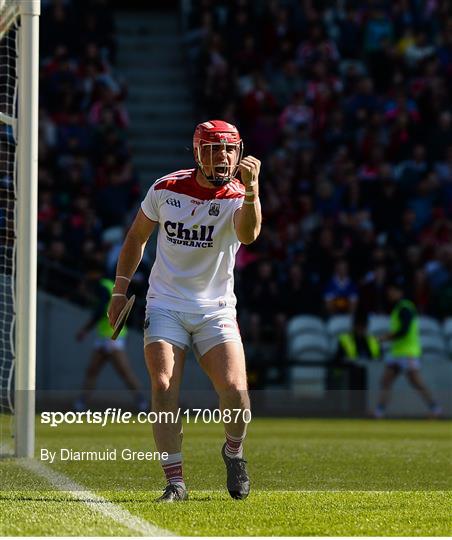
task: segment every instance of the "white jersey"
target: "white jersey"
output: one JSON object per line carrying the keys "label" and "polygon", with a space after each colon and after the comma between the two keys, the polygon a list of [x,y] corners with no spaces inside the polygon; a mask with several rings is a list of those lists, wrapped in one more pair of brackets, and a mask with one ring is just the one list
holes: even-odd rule
{"label": "white jersey", "polygon": [[195,178],[196,168],[174,172],[161,178],[152,185],[141,205],[142,212],[151,220],[159,223],[156,259],[150,275],[147,302],[149,307],[159,307],[189,313],[210,313],[223,309],[234,309],[236,304],[233,273],[236,254],[240,246],[235,230],[233,220],[235,211],[243,205],[245,187],[236,179],[221,187],[214,189],[205,188],[199,185]]}

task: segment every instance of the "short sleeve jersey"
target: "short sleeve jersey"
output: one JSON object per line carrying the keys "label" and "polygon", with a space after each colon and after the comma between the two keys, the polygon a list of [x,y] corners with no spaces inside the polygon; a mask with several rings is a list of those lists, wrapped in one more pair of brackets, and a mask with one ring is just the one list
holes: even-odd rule
{"label": "short sleeve jersey", "polygon": [[152,185],[141,205],[141,209],[149,219],[158,223],[158,233],[156,259],[150,274],[147,298],[148,305],[190,313],[209,313],[227,308],[234,309],[236,304],[233,273],[236,254],[240,246],[235,230],[233,220],[235,211],[243,205],[245,187],[236,179],[221,187],[214,189],[205,188],[199,185],[195,178],[196,169],[177,171],[161,178]]}

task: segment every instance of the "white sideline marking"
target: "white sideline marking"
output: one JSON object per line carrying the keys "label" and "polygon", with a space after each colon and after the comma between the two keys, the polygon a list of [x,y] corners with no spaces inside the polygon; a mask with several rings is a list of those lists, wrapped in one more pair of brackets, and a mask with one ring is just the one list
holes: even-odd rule
{"label": "white sideline marking", "polygon": [[[73,498],[82,502],[91,509],[127,528],[144,536],[175,536],[175,533],[157,526],[141,518],[130,513],[128,510],[124,509],[86,489],[63,474],[52,470],[48,467],[33,459],[19,459],[15,462],[22,467],[29,470],[34,473],[43,477],[59,490],[68,494]],[[2,449],[3,451],[7,449],[6,444]]]}
{"label": "white sideline marking", "polygon": [[[449,493],[450,489],[434,489],[426,491],[426,490],[415,489],[397,490],[389,489],[383,490],[351,489],[315,489],[311,490],[297,489],[288,490],[274,489],[251,489],[251,495],[256,494],[307,494],[326,493],[367,494],[410,493],[416,493],[421,492],[425,493],[438,492],[445,492]],[[192,494],[223,494],[227,498],[227,489],[205,490],[190,489],[188,486],[189,497]]]}

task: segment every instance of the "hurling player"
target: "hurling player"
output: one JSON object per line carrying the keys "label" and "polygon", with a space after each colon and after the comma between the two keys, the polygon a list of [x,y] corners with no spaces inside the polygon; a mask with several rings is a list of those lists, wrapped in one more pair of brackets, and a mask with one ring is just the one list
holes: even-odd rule
{"label": "hurling player", "polygon": [[[119,256],[115,286],[109,310],[110,324],[114,323],[125,303],[128,285],[140,261],[146,244],[154,229],[158,229],[156,259],[149,278],[144,336],[144,351],[152,388],[152,410],[157,411],[177,411],[182,374],[187,348],[192,347],[203,369],[210,379],[218,395],[221,410],[249,411],[249,404],[244,353],[236,316],[233,272],[236,254],[241,243],[249,244],[256,240],[261,228],[261,212],[258,181],[261,162],[253,156],[243,157],[243,143],[236,127],[224,121],[214,120],[201,123],[195,129],[193,141],[195,168],[176,171],[159,179],[151,186],[126,237]],[[182,432],[180,423],[153,423],[154,438],[158,452],[168,452],[168,458],[161,463],[168,483],[159,500],[165,502],[182,501],[188,498],[182,467]],[[243,499],[249,495],[250,483],[243,454],[243,443],[246,432],[246,416],[233,414],[232,421],[225,421],[225,442],[221,451],[227,472],[227,487],[232,498]]]}

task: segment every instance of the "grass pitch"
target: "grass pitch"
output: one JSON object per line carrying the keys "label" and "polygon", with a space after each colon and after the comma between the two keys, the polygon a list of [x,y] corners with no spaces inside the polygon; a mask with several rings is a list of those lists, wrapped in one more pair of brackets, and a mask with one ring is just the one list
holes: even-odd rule
{"label": "grass pitch", "polygon": [[[221,425],[191,424],[184,426],[184,473],[191,496],[187,503],[161,506],[152,502],[165,484],[159,464],[151,461],[56,462],[47,468],[62,473],[87,489],[146,521],[179,535],[219,536],[224,535],[346,535],[452,535],[452,422],[403,421],[261,419],[254,419],[249,427],[246,448],[253,491],[247,501],[232,501],[225,489],[225,472],[220,453],[223,438]],[[137,535],[136,531],[107,518],[71,495],[57,490],[42,477],[26,470],[17,460],[5,459],[0,462],[1,480],[0,513],[7,518],[0,521],[0,535]],[[59,451],[62,447],[77,450],[117,449],[154,450],[150,426],[134,424],[109,426],[75,425],[53,428],[38,425],[36,457],[42,448]]]}

